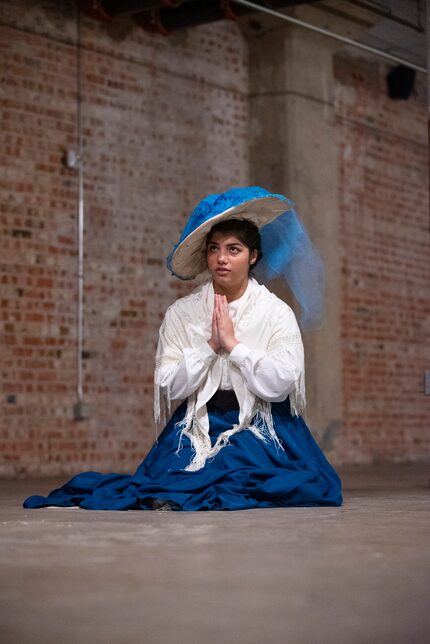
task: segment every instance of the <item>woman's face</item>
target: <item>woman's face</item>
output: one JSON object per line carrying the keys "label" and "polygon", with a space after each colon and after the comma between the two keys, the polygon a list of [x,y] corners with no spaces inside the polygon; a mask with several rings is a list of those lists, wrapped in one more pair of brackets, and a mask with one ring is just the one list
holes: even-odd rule
{"label": "woman's face", "polygon": [[237,287],[244,283],[248,278],[250,264],[255,262],[257,255],[257,250],[251,251],[238,237],[231,233],[215,232],[211,237],[207,247],[207,261],[208,269],[215,284],[228,289]]}

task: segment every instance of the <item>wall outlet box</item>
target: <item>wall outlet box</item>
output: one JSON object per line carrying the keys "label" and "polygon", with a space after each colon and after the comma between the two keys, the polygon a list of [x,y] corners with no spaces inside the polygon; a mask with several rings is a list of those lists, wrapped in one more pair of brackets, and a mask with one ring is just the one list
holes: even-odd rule
{"label": "wall outlet box", "polygon": [[82,402],[78,402],[74,405],[73,410],[73,414],[74,420],[78,421],[82,421],[88,419],[90,416],[90,411],[89,407]]}
{"label": "wall outlet box", "polygon": [[425,370],[424,375],[424,389],[425,395],[430,395],[430,370]]}

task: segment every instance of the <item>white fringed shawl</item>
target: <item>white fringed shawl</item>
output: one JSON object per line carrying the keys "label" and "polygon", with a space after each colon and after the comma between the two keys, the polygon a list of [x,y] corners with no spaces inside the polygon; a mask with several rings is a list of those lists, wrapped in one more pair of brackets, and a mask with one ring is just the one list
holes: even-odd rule
{"label": "white fringed shawl", "polygon": [[[207,376],[195,392],[189,396],[185,416],[178,426],[180,430],[179,452],[184,434],[190,439],[194,452],[192,460],[185,470],[196,471],[203,467],[207,459],[216,455],[223,446],[228,445],[230,436],[246,428],[264,441],[272,439],[278,448],[283,449],[273,426],[270,403],[256,396],[248,388],[238,366],[230,363],[231,383],[239,403],[239,422],[230,429],[220,434],[212,447],[209,432],[209,422],[206,404],[218,389],[221,381],[221,365],[218,356],[210,366]],[[160,329],[155,365],[154,384],[154,414],[156,423],[165,423],[167,415],[171,413],[171,402],[169,388],[161,385],[163,373],[178,364],[182,357],[182,349],[188,347],[196,348],[207,342],[211,335],[211,324],[214,296],[212,281],[208,281],[187,296],[180,299],[170,306]],[[289,346],[302,342],[300,332],[294,315],[290,308],[266,288],[251,278],[234,320],[235,335],[237,339],[251,349],[259,349],[273,355]],[[305,405],[305,390],[304,365],[302,365],[299,376],[290,390],[285,392],[285,397],[289,394],[291,412],[296,415],[303,413]],[[288,329],[284,322],[289,319]],[[285,317],[285,306],[289,314]]]}

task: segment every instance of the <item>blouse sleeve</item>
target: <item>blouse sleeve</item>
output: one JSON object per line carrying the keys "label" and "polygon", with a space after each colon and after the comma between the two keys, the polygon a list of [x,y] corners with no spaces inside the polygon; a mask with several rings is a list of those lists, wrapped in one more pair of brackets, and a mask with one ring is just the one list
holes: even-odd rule
{"label": "blouse sleeve", "polygon": [[198,349],[186,348],[182,349],[182,357],[178,363],[172,368],[164,371],[162,382],[162,386],[169,387],[171,400],[182,400],[186,398],[197,389],[207,375],[210,366],[217,354],[211,349],[208,343],[204,343]]}
{"label": "blouse sleeve", "polygon": [[186,398],[197,389],[207,375],[209,369],[217,354],[212,349],[206,341],[197,347],[183,347],[176,329],[181,322],[175,315],[174,311],[169,309],[160,330],[159,343],[157,350],[158,358],[157,376],[156,378],[158,386],[166,392],[170,400],[182,400]]}
{"label": "blouse sleeve", "polygon": [[304,372],[304,351],[300,331],[293,312],[289,307],[285,307],[274,322],[270,341],[267,350],[251,349],[243,343],[238,343],[229,355],[230,362],[238,367],[250,391],[261,398],[269,402],[281,402],[292,392],[297,382]]}

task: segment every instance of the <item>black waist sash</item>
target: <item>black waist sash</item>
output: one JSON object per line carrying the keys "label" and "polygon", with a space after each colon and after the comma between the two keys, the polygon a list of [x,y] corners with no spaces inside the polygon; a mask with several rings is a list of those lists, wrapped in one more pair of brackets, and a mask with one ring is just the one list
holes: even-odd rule
{"label": "black waist sash", "polygon": [[218,390],[207,403],[207,410],[213,412],[223,412],[232,410],[239,409],[239,403],[236,396],[234,390]]}

